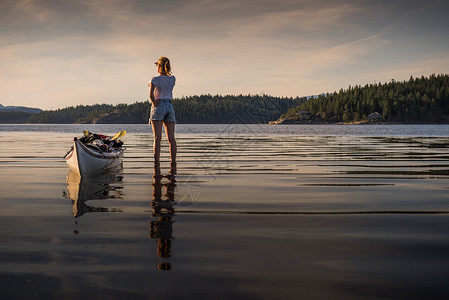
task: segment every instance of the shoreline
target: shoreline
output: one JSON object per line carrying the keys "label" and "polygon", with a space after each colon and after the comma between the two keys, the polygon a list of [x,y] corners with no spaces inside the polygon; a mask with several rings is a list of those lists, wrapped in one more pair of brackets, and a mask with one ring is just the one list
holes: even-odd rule
{"label": "shoreline", "polygon": [[314,119],[312,120],[308,119],[302,121],[300,120],[292,119],[280,118],[274,121],[270,121],[266,124],[271,125],[449,125],[449,121],[447,122],[434,122],[430,121],[426,122],[415,122],[411,121],[405,122],[400,122],[390,121],[390,122],[379,120],[366,120],[346,122],[338,122],[326,121],[320,118]]}
{"label": "shoreline", "polygon": [[[279,122],[279,120],[271,121],[267,123],[233,123],[231,124],[248,125],[449,125],[449,122],[445,123],[437,122],[425,122],[427,123],[419,122],[385,122],[377,121],[379,122],[364,121],[342,122],[324,122],[326,121],[318,122],[304,122],[293,120],[290,122]],[[1,123],[0,121],[0,125],[8,125],[12,126],[17,125],[148,125],[148,123]],[[228,125],[231,123],[177,123],[177,125]]]}
{"label": "shoreline", "polygon": [[403,123],[399,122],[371,122],[367,121],[345,122],[300,122],[300,121],[292,123],[274,123],[277,121],[271,121],[266,125],[321,125],[449,125],[449,123],[430,123],[432,122],[424,123],[419,123],[407,122]]}

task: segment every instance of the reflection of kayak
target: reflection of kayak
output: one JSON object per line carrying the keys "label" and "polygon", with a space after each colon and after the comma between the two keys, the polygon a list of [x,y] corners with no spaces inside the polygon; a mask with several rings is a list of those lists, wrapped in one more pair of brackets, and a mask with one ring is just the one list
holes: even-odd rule
{"label": "reflection of kayak", "polygon": [[73,148],[66,154],[65,159],[70,169],[81,175],[86,175],[100,173],[121,166],[123,158],[123,150],[122,146],[116,147],[113,145],[107,146],[99,145],[95,143],[83,143],[82,140],[75,137],[73,143]]}
{"label": "reflection of kayak", "polygon": [[77,173],[72,170],[70,170],[67,176],[67,192],[64,193],[65,197],[72,199],[72,211],[75,218],[89,212],[117,212],[121,209],[113,208],[107,208],[99,206],[92,206],[85,203],[90,200],[122,199],[122,194],[121,190],[123,187],[121,184],[122,176],[119,175],[120,167],[116,170],[110,170],[111,172],[92,175],[82,177]]}

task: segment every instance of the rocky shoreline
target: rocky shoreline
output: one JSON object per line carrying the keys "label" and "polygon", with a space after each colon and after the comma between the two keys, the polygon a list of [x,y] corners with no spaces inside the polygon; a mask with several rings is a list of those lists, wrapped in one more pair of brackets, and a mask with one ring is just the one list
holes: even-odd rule
{"label": "rocky shoreline", "polygon": [[312,120],[300,120],[284,118],[280,118],[277,120],[268,122],[269,125],[281,125],[300,124],[327,124],[329,123],[322,119]]}
{"label": "rocky shoreline", "polygon": [[425,124],[432,125],[437,125],[439,124],[444,125],[449,123],[441,123],[429,122],[425,123],[411,122],[396,122],[374,121],[367,121],[345,122],[327,122],[323,120],[316,120],[302,121],[291,119],[280,118],[280,119],[274,121],[270,121],[267,125],[327,125],[384,125],[427,125]]}
{"label": "rocky shoreline", "polygon": [[308,120],[300,120],[285,118],[280,118],[277,120],[268,122],[269,125],[319,125],[323,124],[336,125],[389,125],[400,124],[404,124],[406,123],[385,122],[380,120],[378,121],[367,121],[345,122],[328,122],[321,118],[316,118]]}

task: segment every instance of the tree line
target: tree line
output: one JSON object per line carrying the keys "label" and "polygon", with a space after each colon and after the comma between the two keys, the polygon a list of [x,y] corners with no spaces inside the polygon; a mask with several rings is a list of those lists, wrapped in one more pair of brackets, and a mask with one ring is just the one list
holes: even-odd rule
{"label": "tree line", "polygon": [[[240,123],[248,124],[261,123],[266,123],[271,120],[276,119],[290,108],[298,105],[306,100],[306,98],[298,98],[274,97],[266,95],[239,95],[235,96],[231,95],[224,96],[220,95],[200,95],[180,98],[171,100],[176,113],[177,122],[183,124]],[[27,121],[29,123],[42,123],[65,124],[81,123],[110,124],[137,124],[148,123],[150,113],[151,105],[149,101],[143,101],[130,104],[106,105],[108,104],[88,105],[81,105],[61,109],[46,111],[30,116]]]}
{"label": "tree line", "polygon": [[429,77],[414,78],[410,77],[409,81],[399,82],[392,80],[388,83],[380,84],[368,84],[364,86],[355,86],[338,92],[325,94],[305,102],[288,110],[281,118],[300,119],[299,111],[307,111],[316,118],[320,118],[328,122],[355,122],[368,120],[368,115],[375,112],[380,113],[384,121],[388,122],[409,123],[449,123],[449,75],[433,75]]}
{"label": "tree line", "polygon": [[[432,75],[429,77],[411,78],[407,81],[399,82],[392,80],[388,83],[368,84],[364,86],[355,86],[332,93],[323,94],[313,97],[298,97],[294,98],[276,97],[265,95],[205,95],[185,97],[171,100],[176,112],[177,121],[182,124],[241,123],[247,124],[264,123],[280,118],[295,119],[301,119],[299,111],[308,111],[314,120],[318,119],[328,122],[351,122],[366,121],[371,113],[377,112],[382,115],[383,121],[402,123],[449,123],[449,75]],[[106,104],[88,105],[81,105],[54,110],[45,111],[35,114],[13,113],[9,112],[0,114],[0,123],[42,123],[65,124],[84,123],[109,124],[141,124],[148,123],[151,106],[149,100],[130,104],[110,105]]]}
{"label": "tree line", "polygon": [[29,112],[8,111],[0,111],[0,124],[14,124],[27,123],[27,120],[34,114]]}

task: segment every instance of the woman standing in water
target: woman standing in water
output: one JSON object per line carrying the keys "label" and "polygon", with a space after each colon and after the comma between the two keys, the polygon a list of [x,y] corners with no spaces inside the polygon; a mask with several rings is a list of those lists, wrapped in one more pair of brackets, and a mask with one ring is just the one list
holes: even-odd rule
{"label": "woman standing in water", "polygon": [[172,91],[175,84],[176,78],[171,73],[171,67],[169,59],[166,57],[160,57],[155,64],[156,65],[159,76],[153,77],[148,85],[150,89],[149,95],[152,103],[150,119],[152,127],[154,138],[153,150],[155,163],[159,163],[160,159],[160,148],[162,136],[162,125],[164,125],[166,134],[169,144],[171,163],[175,165],[176,161],[177,147],[175,137],[175,122],[176,124],[175,114],[173,106],[170,102],[173,97]]}

